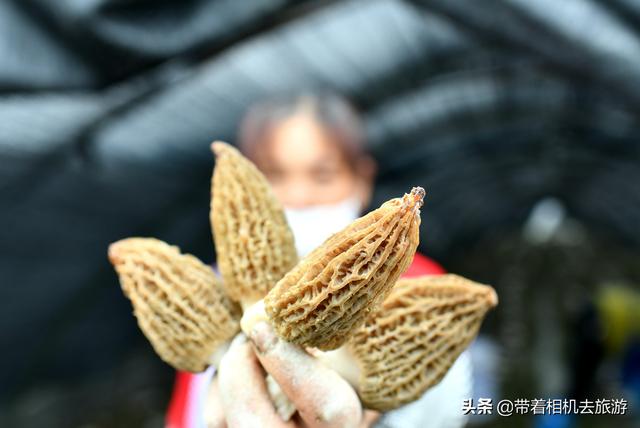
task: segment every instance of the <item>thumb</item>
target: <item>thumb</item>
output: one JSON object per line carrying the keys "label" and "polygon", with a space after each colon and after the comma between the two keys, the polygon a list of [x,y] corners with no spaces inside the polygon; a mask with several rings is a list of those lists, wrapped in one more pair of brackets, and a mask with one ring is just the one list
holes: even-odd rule
{"label": "thumb", "polygon": [[258,359],[264,368],[275,380],[298,410],[301,417],[310,428],[339,426],[344,427],[358,426],[362,416],[361,404],[353,388],[336,372],[322,364],[299,347],[279,338],[268,323],[262,322],[256,324],[248,337],[254,345]]}

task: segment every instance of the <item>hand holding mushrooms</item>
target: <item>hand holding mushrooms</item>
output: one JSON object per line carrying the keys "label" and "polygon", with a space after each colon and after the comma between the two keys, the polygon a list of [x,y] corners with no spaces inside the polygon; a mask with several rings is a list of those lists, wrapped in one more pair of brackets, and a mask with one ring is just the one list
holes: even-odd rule
{"label": "hand holding mushrooms", "polygon": [[[362,408],[386,411],[418,399],[425,391],[439,382],[477,333],[485,314],[498,303],[494,289],[454,275],[399,279],[412,260],[419,241],[420,211],[425,193],[419,186],[360,218],[330,238],[303,259],[297,262],[293,240],[282,210],[261,173],[235,149],[223,143],[213,143],[217,161],[212,183],[211,221],[223,284],[206,265],[159,241],[136,238],[113,243],[108,254],[119,275],[125,295],[131,300],[139,325],[162,359],[176,368],[198,372],[213,363],[219,370],[213,385],[207,413],[210,426],[295,426],[303,421],[309,427],[354,426],[368,423]],[[244,333],[237,335],[239,323]]]}

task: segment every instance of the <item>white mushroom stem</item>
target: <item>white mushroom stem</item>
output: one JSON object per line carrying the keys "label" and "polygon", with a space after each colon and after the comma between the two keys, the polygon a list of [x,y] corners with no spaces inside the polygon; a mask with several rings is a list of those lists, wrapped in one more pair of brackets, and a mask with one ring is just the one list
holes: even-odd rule
{"label": "white mushroom stem", "polygon": [[262,302],[262,299],[243,299],[239,301],[239,303],[242,309],[243,314],[246,314],[249,309],[259,302]]}
{"label": "white mushroom stem", "polygon": [[[209,364],[217,369],[218,369],[220,362],[224,355],[227,351],[230,345],[232,338],[219,345],[209,358]],[[250,300],[240,301],[240,304],[244,313],[257,302]]]}
{"label": "white mushroom stem", "polygon": [[227,351],[230,345],[230,341],[225,341],[225,342],[218,346],[217,348],[210,357],[209,360],[210,365],[211,365],[216,368],[216,371],[218,368],[221,360],[224,355]]}
{"label": "white mushroom stem", "polygon": [[310,352],[313,356],[317,358],[321,363],[337,372],[340,376],[350,383],[353,388],[357,391],[359,391],[361,370],[354,355],[349,350],[345,345],[335,350],[329,351],[324,351],[314,350]]}
{"label": "white mushroom stem", "polygon": [[243,332],[247,335],[249,335],[255,325],[260,322],[263,321],[269,322],[269,318],[265,311],[264,304],[264,300],[260,300],[248,307],[243,306],[243,315],[240,322],[240,326]]}

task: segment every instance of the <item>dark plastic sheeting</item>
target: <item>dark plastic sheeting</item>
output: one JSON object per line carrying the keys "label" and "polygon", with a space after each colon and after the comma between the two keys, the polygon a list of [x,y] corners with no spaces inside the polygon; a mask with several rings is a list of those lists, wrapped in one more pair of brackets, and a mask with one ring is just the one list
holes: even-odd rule
{"label": "dark plastic sheeting", "polygon": [[172,1],[156,2],[12,0],[0,3],[0,306],[0,348],[3,352],[0,394],[44,380],[81,375],[117,364],[118,358],[143,342],[105,256],[108,243],[128,235],[152,235],[176,244],[209,262],[214,258],[208,223],[209,179],[213,162],[207,145],[213,138],[234,141],[238,119],[252,102],[270,95],[311,88],[332,88],[351,96],[366,116],[371,148],[381,164],[375,204],[419,184],[428,188],[421,249],[445,263],[450,252],[482,237],[519,227],[534,203],[547,195],[564,201],[570,214],[589,226],[633,246],[640,245],[640,162],[638,114],[640,110],[640,8],[632,1],[575,0],[452,2],[447,0],[406,2],[397,1],[301,2]]}

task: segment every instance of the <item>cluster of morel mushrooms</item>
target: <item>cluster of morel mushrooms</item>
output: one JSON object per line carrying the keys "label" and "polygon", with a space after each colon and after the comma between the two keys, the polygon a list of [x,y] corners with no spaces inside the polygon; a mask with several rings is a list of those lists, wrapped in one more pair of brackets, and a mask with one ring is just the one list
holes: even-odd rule
{"label": "cluster of morel mushrooms", "polygon": [[[402,197],[392,199],[331,237],[303,259],[298,260],[293,237],[282,208],[265,178],[252,163],[230,145],[216,141],[212,146],[216,161],[212,181],[211,220],[221,280],[210,267],[191,255],[181,254],[178,248],[152,238],[127,238],[110,245],[108,255],[119,276],[123,292],[131,301],[139,326],[161,358],[176,369],[198,373],[218,363],[231,339],[241,330],[248,334],[257,321],[268,320],[280,338],[303,348],[337,371],[354,386],[365,408],[387,411],[418,399],[425,391],[439,382],[460,354],[474,338],[487,311],[498,303],[494,289],[451,274],[398,279],[411,263],[419,241],[420,210],[425,192],[418,186]],[[283,419],[288,419],[295,411],[273,380],[267,378],[269,391]]]}

